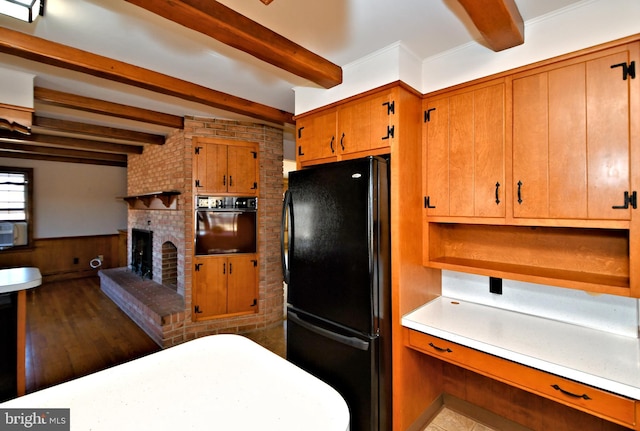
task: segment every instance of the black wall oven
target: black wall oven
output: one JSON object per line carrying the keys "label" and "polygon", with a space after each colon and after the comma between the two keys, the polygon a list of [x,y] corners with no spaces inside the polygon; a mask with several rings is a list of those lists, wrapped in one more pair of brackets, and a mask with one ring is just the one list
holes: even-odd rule
{"label": "black wall oven", "polygon": [[195,245],[196,255],[204,255],[238,253],[255,253],[257,244],[257,197],[236,197],[196,196]]}

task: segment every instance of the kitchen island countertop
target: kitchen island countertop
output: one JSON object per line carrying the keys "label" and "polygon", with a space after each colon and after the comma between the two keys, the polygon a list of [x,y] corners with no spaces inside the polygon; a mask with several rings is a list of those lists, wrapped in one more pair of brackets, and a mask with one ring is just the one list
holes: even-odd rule
{"label": "kitchen island countertop", "polygon": [[345,401],[333,388],[282,358],[243,336],[226,334],[202,337],[130,362],[0,404],[0,409],[15,408],[70,408],[71,430],[91,430],[120,431],[145,429],[164,430],[225,430],[248,431],[262,430],[285,431],[349,431],[349,412]]}

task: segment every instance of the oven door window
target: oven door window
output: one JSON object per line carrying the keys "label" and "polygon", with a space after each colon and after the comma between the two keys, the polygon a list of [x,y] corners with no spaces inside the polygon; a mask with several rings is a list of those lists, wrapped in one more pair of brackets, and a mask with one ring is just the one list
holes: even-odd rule
{"label": "oven door window", "polygon": [[256,212],[222,211],[197,211],[196,230],[196,255],[239,253],[256,253]]}

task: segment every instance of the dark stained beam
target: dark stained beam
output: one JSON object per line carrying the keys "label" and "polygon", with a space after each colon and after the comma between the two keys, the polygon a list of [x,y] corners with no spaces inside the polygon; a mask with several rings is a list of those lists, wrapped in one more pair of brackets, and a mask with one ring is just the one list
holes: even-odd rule
{"label": "dark stained beam", "polygon": [[135,142],[148,144],[163,145],[165,142],[165,136],[111,127],[102,126],[72,121],[51,118],[34,115],[32,125],[48,131],[53,131],[104,138]]}
{"label": "dark stained beam", "polygon": [[325,88],[330,88],[342,83],[342,68],[314,53],[216,1],[210,0],[125,0],[131,3],[186,27],[207,35],[227,45],[234,47],[270,64],[316,83]]}
{"label": "dark stained beam", "polygon": [[127,167],[127,155],[117,154],[102,153],[50,147],[27,144],[4,142],[0,141],[0,157],[43,160],[73,163],[80,163],[101,165]]}
{"label": "dark stained beam", "polygon": [[280,124],[293,123],[293,114],[205,87],[143,68],[30,35],[0,27],[0,52],[43,63],[142,88],[155,92],[175,97],[262,120]]}
{"label": "dark stained beam", "polygon": [[494,51],[498,52],[524,43],[524,23],[517,6],[514,0],[458,0],[466,11],[476,27],[482,35],[488,46]]}
{"label": "dark stained beam", "polygon": [[183,117],[163,113],[159,112],[101,100],[77,95],[39,87],[34,87],[34,99],[40,102],[51,105],[105,115],[173,128],[182,129],[184,125]]}
{"label": "dark stained beam", "polygon": [[46,135],[33,133],[29,135],[19,134],[14,132],[0,131],[0,142],[13,143],[38,143],[44,146],[51,145],[70,148],[80,148],[87,151],[126,154],[142,154],[144,147],[137,145],[130,145],[108,142],[51,135]]}

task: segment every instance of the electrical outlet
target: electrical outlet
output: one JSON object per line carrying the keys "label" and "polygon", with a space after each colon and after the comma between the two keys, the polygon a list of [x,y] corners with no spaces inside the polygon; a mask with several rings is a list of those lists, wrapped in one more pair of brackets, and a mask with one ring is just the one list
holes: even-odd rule
{"label": "electrical outlet", "polygon": [[490,293],[497,294],[501,295],[502,293],[502,280],[503,279],[499,278],[490,277],[490,287]]}

